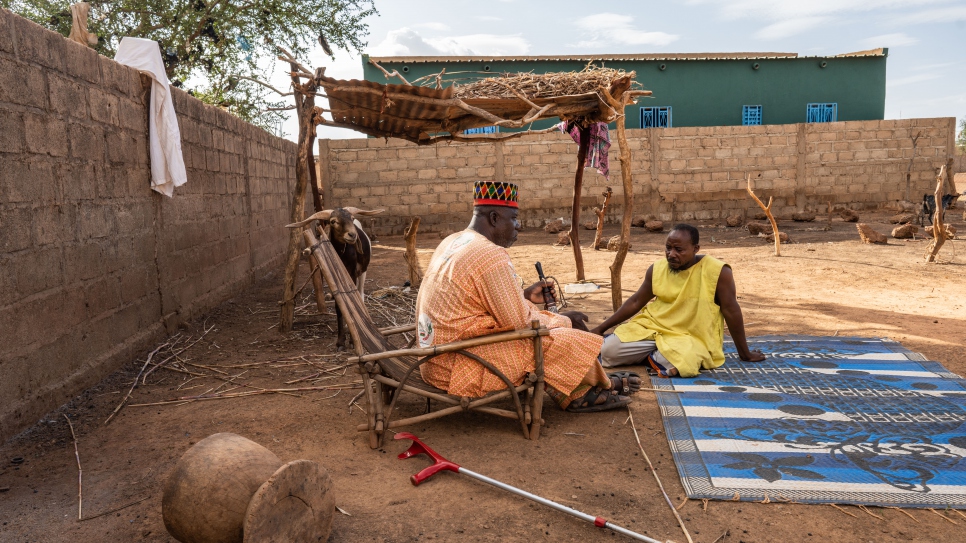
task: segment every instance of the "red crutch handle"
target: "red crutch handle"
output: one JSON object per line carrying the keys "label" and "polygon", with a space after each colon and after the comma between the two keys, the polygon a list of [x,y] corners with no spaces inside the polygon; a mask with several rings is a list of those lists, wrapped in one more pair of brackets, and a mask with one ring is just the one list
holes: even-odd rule
{"label": "red crutch handle", "polygon": [[394,435],[394,440],[407,439],[414,441],[409,449],[398,455],[398,459],[408,459],[420,454],[426,454],[433,460],[434,464],[409,477],[411,482],[415,487],[440,471],[447,470],[458,473],[460,466],[444,458],[428,446],[421,442],[417,436],[407,432],[401,432]]}

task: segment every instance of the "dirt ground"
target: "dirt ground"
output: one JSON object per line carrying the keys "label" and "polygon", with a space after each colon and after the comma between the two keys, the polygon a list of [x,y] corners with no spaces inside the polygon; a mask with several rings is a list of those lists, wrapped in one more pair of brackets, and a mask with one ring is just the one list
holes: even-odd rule
{"label": "dirt ground", "polygon": [[[390,442],[381,450],[369,450],[367,435],[354,430],[365,418],[358,407],[349,412],[348,403],[357,390],[306,391],[294,396],[272,394],[148,407],[127,407],[107,426],[104,421],[126,393],[147,352],[0,448],[0,542],[172,541],[161,521],[161,485],[179,457],[195,442],[215,432],[235,432],[262,444],[286,461],[305,457],[326,466],[333,480],[338,504],[348,515],[336,514],[331,541],[573,541],[623,538],[458,475],[445,473],[417,488],[410,485],[407,477],[429,464],[424,459],[396,460],[409,442]],[[966,241],[947,242],[939,266],[922,263],[927,242],[895,240],[877,247],[860,243],[854,225],[836,220],[826,232],[822,218],[812,223],[781,223],[793,242],[782,247],[782,258],[774,258],[772,246],[740,229],[701,223],[702,251],[732,264],[749,335],[781,334],[844,335],[892,338],[963,376],[966,372],[966,307],[963,300]],[[454,416],[410,428],[445,456],[472,469],[656,538],[686,542],[640,455],[625,410],[574,416],[548,405],[544,415],[548,424],[539,442],[525,441],[513,421],[480,416]],[[246,365],[245,383],[268,388],[308,376],[314,365],[296,363],[307,360],[338,364],[334,346],[334,315],[316,316],[307,296],[294,332],[282,337],[275,328],[281,280],[272,275],[182,330],[196,340],[206,324],[214,329],[181,356],[188,363],[236,374]],[[844,541],[961,541],[966,518],[949,511],[947,521],[930,511],[882,509],[872,508],[878,519],[855,507],[769,503],[688,501],[679,509],[696,543]],[[675,505],[681,504],[685,494],[672,461],[654,395],[641,391],[630,406],[644,445]],[[574,280],[571,249],[551,246],[557,236],[528,230],[510,251],[525,280],[535,280],[534,260],[564,283]],[[130,404],[154,403],[216,387],[222,382],[159,369],[133,393]],[[406,281],[401,237],[378,239],[369,276],[368,292]],[[648,265],[662,256],[664,235],[632,229],[632,248],[624,268],[625,297],[638,287]],[[83,470],[83,500],[85,518],[142,500],[118,511],[77,522],[77,465],[64,413],[74,422]],[[572,298],[571,304],[598,322],[610,314],[610,290]],[[588,278],[606,280],[613,252],[583,250]],[[425,234],[418,240],[424,265],[440,238],[437,234]],[[862,217],[882,233],[891,230],[887,212]],[[966,234],[961,204],[946,219]],[[424,404],[409,398],[400,402],[402,411],[417,412]],[[359,377],[351,372],[320,384],[353,383]],[[585,247],[594,233],[581,230]]]}

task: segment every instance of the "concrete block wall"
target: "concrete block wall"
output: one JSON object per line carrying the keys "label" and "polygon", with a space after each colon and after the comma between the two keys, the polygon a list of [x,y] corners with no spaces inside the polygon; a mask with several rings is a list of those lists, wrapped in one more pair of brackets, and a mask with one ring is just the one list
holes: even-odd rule
{"label": "concrete block wall", "polygon": [[280,265],[288,238],[284,228],[294,175],[295,146],[176,90],[174,94],[189,182],[170,199],[151,191],[148,140],[149,81],[133,71],[0,8],[0,440],[6,439],[176,329],[179,323],[214,306],[262,274]]}
{"label": "concrete block wall", "polygon": [[[669,128],[627,131],[632,154],[635,213],[651,213],[666,221],[709,220],[757,209],[745,190],[747,173],[752,175],[756,195],[775,198],[773,208],[780,217],[805,209],[825,211],[830,200],[835,207],[876,208],[900,199],[917,200],[932,187],[935,169],[954,153],[955,119],[940,118],[782,125]],[[400,140],[364,139],[320,141],[319,160],[326,205],[387,209],[387,214],[365,221],[378,233],[401,233],[413,214],[422,216],[421,230],[447,231],[462,228],[468,222],[473,182],[479,178],[513,181],[521,187],[521,217],[527,226],[538,226],[547,218],[570,215],[577,146],[567,135],[555,133],[496,142],[450,143],[421,147]],[[592,210],[608,185],[616,192],[606,220],[618,223],[622,214],[622,187],[618,145],[612,140],[609,181],[591,169],[585,171],[581,203],[581,219],[592,220]],[[914,152],[911,139],[919,134]],[[910,183],[905,181],[912,160]]]}

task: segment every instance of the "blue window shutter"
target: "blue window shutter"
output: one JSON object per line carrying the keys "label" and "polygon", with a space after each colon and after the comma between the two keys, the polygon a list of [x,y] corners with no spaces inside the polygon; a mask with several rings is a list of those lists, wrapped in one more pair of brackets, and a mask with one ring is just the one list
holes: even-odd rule
{"label": "blue window shutter", "polygon": [[672,127],[672,110],[671,106],[663,106],[659,107],[641,107],[641,128]]}
{"label": "blue window shutter", "polygon": [[468,135],[471,134],[494,134],[499,132],[498,127],[496,126],[485,126],[476,128],[466,129],[463,133]]}
{"label": "blue window shutter", "polygon": [[807,106],[807,115],[806,122],[812,123],[815,122],[837,122],[837,103],[809,103]]}
{"label": "blue window shutter", "polygon": [[762,105],[744,105],[742,113],[742,125],[762,125]]}

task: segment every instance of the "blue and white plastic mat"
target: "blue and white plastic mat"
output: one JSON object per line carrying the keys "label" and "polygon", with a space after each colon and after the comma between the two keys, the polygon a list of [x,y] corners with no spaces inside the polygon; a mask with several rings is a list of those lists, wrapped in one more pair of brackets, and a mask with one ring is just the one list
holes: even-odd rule
{"label": "blue and white plastic mat", "polygon": [[791,336],[767,336],[749,339],[750,348],[763,350],[769,359],[759,363],[740,362],[731,344],[726,341],[726,365],[692,379],[653,379],[654,387],[687,391],[683,394],[657,394],[675,463],[689,497],[729,500],[851,504],[907,507],[966,508],[966,380],[889,339]]}

